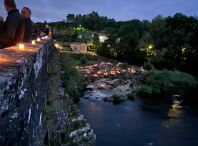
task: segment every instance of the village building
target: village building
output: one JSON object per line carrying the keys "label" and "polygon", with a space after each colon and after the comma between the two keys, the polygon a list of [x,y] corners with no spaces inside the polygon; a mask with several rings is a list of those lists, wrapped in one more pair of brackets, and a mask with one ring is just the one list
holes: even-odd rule
{"label": "village building", "polygon": [[87,51],[87,45],[84,43],[78,42],[74,42],[70,44],[70,46],[75,53],[79,53],[77,52],[82,53],[86,53]]}
{"label": "village building", "polygon": [[103,42],[108,39],[108,36],[104,34],[100,34],[98,35],[101,43],[102,42]]}

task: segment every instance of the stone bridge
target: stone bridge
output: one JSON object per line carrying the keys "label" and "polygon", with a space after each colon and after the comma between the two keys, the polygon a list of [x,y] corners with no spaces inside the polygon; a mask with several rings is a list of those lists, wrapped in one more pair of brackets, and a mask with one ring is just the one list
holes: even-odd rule
{"label": "stone bridge", "polygon": [[54,47],[53,39],[49,38],[48,39],[42,40],[34,45],[30,44],[24,44],[24,49],[19,49],[19,46],[15,46],[0,50],[0,146],[19,146],[17,145],[25,146],[29,146],[33,145],[34,141],[39,141],[37,138],[43,134],[43,110],[45,106],[46,100],[45,94],[47,90],[48,85],[47,73],[48,67],[52,58],[52,51]]}

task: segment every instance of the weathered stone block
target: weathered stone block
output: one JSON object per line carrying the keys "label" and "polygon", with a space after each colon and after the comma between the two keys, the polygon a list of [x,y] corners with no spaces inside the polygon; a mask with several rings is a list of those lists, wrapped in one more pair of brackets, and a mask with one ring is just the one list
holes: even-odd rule
{"label": "weathered stone block", "polygon": [[1,58],[0,59],[0,146],[35,146],[37,142],[38,137],[41,137],[40,132],[43,131],[43,111],[45,104],[45,99],[44,94],[46,93],[48,85],[48,78],[47,74],[48,66],[52,58],[53,51],[55,50],[53,40],[50,38],[42,42],[37,42],[37,45],[25,44],[25,49],[21,50],[16,46],[7,48],[0,51]]}

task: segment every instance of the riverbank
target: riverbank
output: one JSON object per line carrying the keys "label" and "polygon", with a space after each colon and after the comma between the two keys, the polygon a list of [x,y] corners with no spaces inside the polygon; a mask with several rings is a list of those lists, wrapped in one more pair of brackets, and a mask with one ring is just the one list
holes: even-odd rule
{"label": "riverbank", "polygon": [[61,60],[64,72],[62,77],[64,82],[63,84],[66,91],[73,99],[80,98],[80,94],[83,90],[81,89],[86,88],[86,92],[84,92],[83,97],[87,99],[99,101],[106,100],[112,101],[116,100],[120,101],[124,100],[128,97],[133,98],[140,90],[140,94],[144,94],[147,95],[155,93],[159,93],[165,91],[169,88],[174,86],[183,87],[196,87],[198,83],[197,79],[193,76],[189,74],[180,72],[176,72],[167,70],[154,70],[146,71],[142,70],[137,71],[138,67],[131,66],[125,63],[120,63],[114,60],[103,57],[97,56],[93,56],[88,54],[70,53],[66,53],[62,52],[61,55]]}

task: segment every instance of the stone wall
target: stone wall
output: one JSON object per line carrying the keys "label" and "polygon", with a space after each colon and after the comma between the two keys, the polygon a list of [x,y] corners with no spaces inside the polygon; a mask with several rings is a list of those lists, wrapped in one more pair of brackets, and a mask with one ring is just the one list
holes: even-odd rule
{"label": "stone wall", "polygon": [[47,90],[48,85],[48,81],[47,74],[48,66],[52,58],[54,47],[53,39],[49,38],[40,42],[36,42],[37,45],[25,44],[25,49],[21,50],[16,46],[7,48],[0,51],[0,146],[31,146],[40,145],[35,143],[39,141],[38,138],[41,137],[41,133],[44,131],[43,126],[43,110],[45,106],[46,100],[45,94]]}

